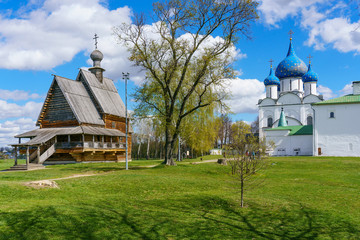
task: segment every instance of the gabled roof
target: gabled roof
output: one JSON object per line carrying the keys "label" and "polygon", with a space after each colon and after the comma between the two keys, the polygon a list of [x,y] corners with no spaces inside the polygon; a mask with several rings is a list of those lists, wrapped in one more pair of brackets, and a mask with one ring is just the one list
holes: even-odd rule
{"label": "gabled roof", "polygon": [[[76,118],[79,123],[86,123],[98,125],[104,125],[104,121],[102,120],[100,115],[96,109],[90,97],[85,88],[81,82],[77,81],[58,76],[54,76],[54,79],[51,85],[50,90],[57,83],[65,98]],[[49,91],[46,98],[50,98],[51,91]],[[41,111],[42,112],[46,109],[45,103]],[[38,124],[40,120],[40,115],[37,122]]]}
{"label": "gabled roof", "polygon": [[285,126],[273,128],[267,129],[264,131],[273,131],[284,130],[288,130],[291,132],[287,135],[312,135],[313,133],[313,127],[312,125],[308,125],[302,126],[303,125],[299,125],[297,126]]}
{"label": "gabled roof", "polygon": [[345,104],[360,103],[360,95],[356,95],[350,94],[348,95],[347,95],[340,97],[324,101],[315,103],[311,105],[322,105],[339,104]]}
{"label": "gabled roof", "polygon": [[[123,102],[112,80],[104,77],[101,84],[95,75],[90,72],[80,68],[79,76],[78,74],[77,80],[79,81],[83,80],[87,85],[98,104],[101,109],[102,113],[108,114],[121,117],[125,117],[125,107]],[[80,75],[82,77],[80,80]]]}

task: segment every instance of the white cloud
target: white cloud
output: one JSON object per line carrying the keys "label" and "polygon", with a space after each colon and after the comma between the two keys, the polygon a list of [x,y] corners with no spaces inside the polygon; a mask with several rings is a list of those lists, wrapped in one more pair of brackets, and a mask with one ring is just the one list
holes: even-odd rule
{"label": "white cloud", "polygon": [[[116,37],[113,33],[113,27],[118,26],[124,23],[130,24],[132,12],[127,6],[121,7],[114,10],[109,10],[103,0],[79,0],[75,1],[71,0],[47,0],[41,1],[37,0],[33,0],[17,12],[16,18],[11,18],[7,15],[0,15],[0,36],[0,58],[7,61],[0,61],[0,68],[27,70],[48,70],[71,60],[77,54],[83,51],[88,57],[94,48],[93,34],[97,33],[99,37],[98,49],[103,52],[104,56],[102,63],[102,67],[106,69],[105,76],[109,77],[115,80],[121,79],[123,72],[130,72],[130,80],[138,84],[145,79],[145,73],[131,63],[128,59],[129,54],[126,47],[122,44],[118,44]],[[230,49],[237,58],[243,58],[247,55],[234,47]],[[149,34],[154,34],[156,23],[151,25],[147,25]],[[207,44],[221,40],[210,36]],[[88,59],[87,63],[92,66],[92,61]],[[156,38],[157,34],[152,37]]]}
{"label": "white cloud", "polygon": [[343,2],[345,1],[307,0],[262,0],[259,9],[263,16],[265,23],[269,24],[270,26],[279,27],[279,22],[288,17],[296,18],[296,22],[300,22],[301,27],[308,31],[308,38],[305,45],[312,46],[318,50],[322,50],[329,46],[341,52],[346,52],[355,51],[356,53],[360,53],[360,21],[355,21],[352,19],[358,19],[358,17],[353,9],[358,9],[358,1]]}
{"label": "white cloud", "polygon": [[12,121],[5,121],[4,123],[0,123],[0,146],[6,146],[9,144],[17,143],[17,139],[14,138],[14,136],[24,132],[29,131],[35,129],[35,121],[29,118],[22,118]]}
{"label": "white cloud", "polygon": [[307,42],[308,46],[313,46],[317,49],[323,49],[325,44],[330,44],[334,48],[341,52],[345,52],[354,51],[360,53],[360,33],[357,29],[359,28],[360,21],[351,23],[349,19],[340,17],[340,18],[327,19],[318,23],[312,25],[309,31],[309,38]]}
{"label": "white cloud", "polygon": [[339,91],[341,94],[341,95],[345,95],[352,94],[353,92],[353,90],[352,83],[348,83],[350,84],[346,84],[343,89]]}
{"label": "white cloud", "polygon": [[318,85],[317,89],[318,93],[323,95],[324,99],[326,100],[336,97],[336,94],[334,93],[333,92],[330,88],[326,87],[327,86]]}
{"label": "white cloud", "polygon": [[278,27],[277,23],[282,20],[288,17],[289,16],[296,16],[303,9],[309,6],[313,5],[317,3],[326,2],[325,0],[269,0],[262,0],[259,9],[263,15],[266,23],[273,26]]}
{"label": "white cloud", "polygon": [[33,10],[26,11],[16,18],[6,18],[8,17],[0,14],[0,23],[1,27],[0,32],[1,37],[0,42],[0,58],[5,60],[0,62],[0,67],[8,69],[35,70],[47,70],[71,60],[79,52],[84,51],[88,56],[94,48],[93,35],[95,32],[100,36],[99,43],[99,48],[104,54],[103,67],[107,69],[107,73],[113,78],[119,79],[119,72],[129,69],[131,65],[127,60],[128,53],[125,48],[117,43],[112,33],[112,27],[117,24],[130,23],[131,10],[127,7],[120,8],[113,10],[109,10],[98,0],[64,0],[60,1],[56,0],[45,0],[41,6]]}
{"label": "white cloud", "polygon": [[30,94],[31,93],[21,90],[16,90],[12,91],[8,90],[0,89],[0,99],[7,100],[16,100],[14,101],[22,100],[37,99],[42,97],[38,94],[34,93]]}
{"label": "white cloud", "polygon": [[39,103],[31,101],[28,102],[24,105],[19,105],[15,103],[8,103],[7,101],[1,100],[0,101],[0,119],[16,118],[23,117],[29,117],[33,119],[37,118],[40,112],[43,103]]}
{"label": "white cloud", "polygon": [[265,88],[264,83],[256,79],[242,79],[236,78],[238,79],[233,79],[229,80],[229,88],[232,94],[231,99],[226,102],[230,106],[230,110],[236,114],[239,113],[257,113],[258,109],[257,104],[259,99],[265,98]]}

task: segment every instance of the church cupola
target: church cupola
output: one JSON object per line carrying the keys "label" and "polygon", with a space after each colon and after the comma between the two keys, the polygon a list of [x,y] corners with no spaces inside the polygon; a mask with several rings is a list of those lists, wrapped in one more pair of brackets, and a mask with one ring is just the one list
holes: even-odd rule
{"label": "church cupola", "polygon": [[103,56],[102,52],[97,49],[97,39],[98,37],[96,33],[94,38],[95,40],[95,50],[91,53],[90,57],[93,61],[93,67],[89,68],[89,71],[94,74],[101,83],[103,82],[103,72],[106,70],[101,67],[101,62],[103,58]]}
{"label": "church cupola", "polygon": [[289,50],[288,51],[286,58],[277,66],[275,74],[279,79],[293,77],[301,77],[306,73],[307,69],[306,64],[295,54],[295,50],[293,48],[292,42],[292,38],[290,38]]}
{"label": "church cupola", "polygon": [[264,84],[266,87],[266,97],[268,98],[277,99],[278,97],[278,88],[280,85],[280,80],[274,74],[272,66],[272,61],[274,60],[270,60],[270,72],[268,77],[264,80]]}
{"label": "church cupola", "polygon": [[281,92],[294,91],[299,92],[303,92],[303,85],[301,77],[307,72],[307,66],[295,53],[292,42],[292,36],[293,32],[290,30],[290,42],[288,52],[286,58],[277,66],[275,74],[280,80],[280,88]]}
{"label": "church cupola", "polygon": [[308,69],[307,73],[302,76],[302,80],[304,83],[305,96],[312,94],[313,95],[317,95],[317,87],[318,75],[312,70],[311,65],[311,56],[309,56],[309,62]]}

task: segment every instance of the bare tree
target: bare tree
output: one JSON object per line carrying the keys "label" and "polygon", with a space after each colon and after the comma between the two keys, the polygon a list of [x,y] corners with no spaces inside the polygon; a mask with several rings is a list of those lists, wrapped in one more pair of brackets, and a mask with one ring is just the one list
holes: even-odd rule
{"label": "bare tree", "polygon": [[232,159],[229,162],[231,166],[232,170],[232,174],[235,178],[240,184],[241,207],[245,206],[244,205],[244,197],[245,183],[249,181],[254,176],[262,169],[266,166],[265,155],[266,148],[266,144],[264,140],[258,139],[258,137],[251,133],[251,126],[242,121],[240,121],[233,124],[232,127],[233,135],[232,140],[228,147],[232,150],[226,155]]}
{"label": "bare tree", "polygon": [[[124,24],[114,30],[121,41],[125,43],[131,53],[130,60],[140,67],[146,70],[147,78],[144,84],[136,90],[134,98],[138,105],[136,111],[137,115],[151,115],[159,118],[164,127],[165,137],[165,164],[170,165],[175,165],[172,154],[183,120],[188,117],[200,108],[205,108],[215,104],[221,104],[227,95],[225,79],[233,76],[233,70],[231,64],[234,59],[234,45],[241,35],[248,37],[250,23],[258,18],[256,10],[258,3],[253,0],[167,0],[153,4],[153,27],[146,24],[145,15],[137,15],[134,20],[134,24]],[[212,34],[220,37],[213,39]]]}

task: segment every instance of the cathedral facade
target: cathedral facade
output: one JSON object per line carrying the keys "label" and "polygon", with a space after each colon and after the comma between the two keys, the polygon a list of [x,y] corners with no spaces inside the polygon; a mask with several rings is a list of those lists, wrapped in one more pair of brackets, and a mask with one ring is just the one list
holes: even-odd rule
{"label": "cathedral facade", "polygon": [[275,73],[274,72],[271,64],[269,76],[264,81],[266,88],[266,98],[260,99],[258,103],[259,111],[259,131],[260,137],[264,137],[264,131],[271,128],[278,127],[281,111],[283,109],[288,126],[299,126],[312,125],[314,116],[313,110],[310,104],[322,101],[323,97],[317,93],[317,89],[318,75],[312,70],[310,61],[308,66],[298,57],[297,57],[292,44],[292,40],[291,38],[288,52],[285,58],[276,68]]}
{"label": "cathedral facade", "polygon": [[[297,56],[293,47],[292,38],[290,38],[289,48],[285,59],[276,67],[275,74],[271,65],[269,74],[264,81],[266,89],[266,97],[258,101],[259,113],[259,136],[264,137],[268,135],[281,137],[274,142],[279,146],[273,153],[273,155],[312,155],[312,143],[306,140],[307,143],[304,144],[304,135],[311,135],[306,138],[310,138],[313,131],[304,130],[312,127],[314,120],[314,111],[311,104],[323,101],[323,97],[317,93],[317,89],[318,75],[312,69],[310,60],[308,66]],[[293,130],[303,137],[296,137],[296,133],[293,137],[291,146],[283,147],[284,141],[280,141],[282,137],[294,134]],[[287,127],[280,132],[268,131],[278,127]],[[280,122],[282,114],[284,119]]]}

